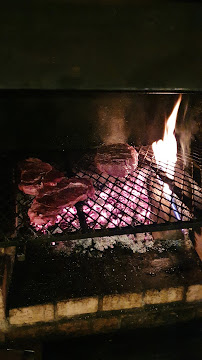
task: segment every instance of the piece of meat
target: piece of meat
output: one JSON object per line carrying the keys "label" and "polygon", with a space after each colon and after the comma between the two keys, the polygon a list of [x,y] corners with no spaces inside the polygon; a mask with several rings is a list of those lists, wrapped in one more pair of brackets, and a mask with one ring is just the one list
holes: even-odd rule
{"label": "piece of meat", "polygon": [[57,215],[60,213],[60,209],[54,208],[48,208],[39,203],[35,201],[34,200],[31,206],[28,211],[28,215],[30,219],[30,222],[36,225],[42,225],[47,224],[50,220],[53,225],[54,225],[57,219]]}
{"label": "piece of meat", "polygon": [[[37,196],[37,198],[40,198],[46,195],[50,195],[54,193],[58,192],[67,188],[70,188],[72,185],[75,189],[76,186],[84,186],[86,185],[88,187],[93,184],[90,182],[89,184],[89,180],[84,178],[80,179],[76,178],[71,178],[69,179],[65,177],[63,177],[60,182],[57,183],[57,186],[54,186],[54,189],[52,186],[48,185],[44,185],[42,189],[39,192]],[[94,189],[92,185],[92,196],[94,193]],[[81,181],[82,183],[84,185],[81,185]],[[90,191],[90,188],[89,189]]]}
{"label": "piece of meat", "polygon": [[49,164],[42,161],[36,158],[30,158],[20,163],[21,177],[21,181],[19,185],[19,189],[25,193],[31,195],[36,196],[41,189],[45,186],[55,186],[60,181],[64,178],[64,174],[55,169]]}
{"label": "piece of meat", "polygon": [[65,177],[63,177],[56,185],[58,186],[54,186],[54,189],[53,186],[46,184],[43,187],[39,192],[37,197],[40,198],[46,195],[49,195],[54,193],[52,192],[57,192],[64,189],[69,186],[69,179]]}
{"label": "piece of meat", "polygon": [[63,178],[64,180],[64,174],[61,172],[53,168],[52,169],[52,170],[45,174],[45,176],[43,178],[43,182],[44,186],[51,186],[49,187],[56,186]]}
{"label": "piece of meat", "polygon": [[120,144],[102,145],[98,150],[95,159],[95,163],[97,167],[100,172],[104,172],[115,177],[126,177],[128,174],[133,172],[137,168],[138,164],[138,154],[134,147],[130,146],[127,144],[118,143]]}
{"label": "piece of meat", "polygon": [[34,182],[30,184],[29,183],[21,182],[18,186],[19,189],[26,194],[34,196],[38,195],[39,191],[43,188],[43,184],[40,180],[39,182]]}
{"label": "piece of meat", "polygon": [[42,193],[39,193],[39,196],[36,197],[31,206],[28,212],[29,218],[30,216],[30,221],[36,225],[41,225],[45,224],[49,221],[54,224],[58,216],[64,208],[74,206],[77,202],[86,200],[90,196],[92,197],[94,194],[94,188],[90,180],[83,178],[82,179],[74,178],[68,179],[64,178],[61,182],[59,182],[56,186],[52,187],[52,191],[47,194],[42,195]]}
{"label": "piece of meat", "polygon": [[19,185],[19,189],[25,193],[31,195],[36,196],[28,212],[30,222],[36,225],[43,225],[50,221],[52,225],[56,223],[57,217],[61,213],[64,208],[73,206],[80,201],[86,200],[88,196],[94,196],[94,188],[90,180],[83,178],[82,179],[76,178],[67,179],[62,172],[58,171],[48,164],[38,159],[30,158],[20,164],[21,174],[21,182]]}
{"label": "piece of meat", "polygon": [[21,182],[28,184],[33,184],[31,183],[37,182],[41,180],[44,173],[39,171],[38,169],[38,171],[34,170],[29,170],[27,171],[23,171],[23,173],[21,175]]}
{"label": "piece of meat", "polygon": [[94,193],[94,188],[90,180],[83,178],[82,179],[76,178],[72,178],[70,179],[64,178],[64,180],[59,183],[56,187],[52,188],[52,192],[42,195],[43,192],[39,193],[39,196],[35,197],[37,202],[49,207],[66,207],[64,206],[72,207],[76,202],[81,201],[86,199],[88,195],[93,197]]}
{"label": "piece of meat", "polygon": [[22,174],[27,171],[35,171],[41,173],[46,173],[50,171],[51,171],[52,167],[50,164],[44,162],[37,158],[28,158],[20,163],[19,166],[20,169]]}

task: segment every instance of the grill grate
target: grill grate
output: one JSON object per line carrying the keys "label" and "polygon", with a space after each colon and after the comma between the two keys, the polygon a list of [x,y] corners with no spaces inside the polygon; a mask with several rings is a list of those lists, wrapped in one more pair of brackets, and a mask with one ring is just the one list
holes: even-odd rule
{"label": "grill grate", "polygon": [[[186,157],[188,167],[184,169],[182,155],[179,154],[175,169],[174,179],[170,178],[172,171],[169,167],[165,168],[165,164],[159,164],[157,168],[151,147],[149,146],[139,148],[139,162],[138,169],[124,179],[117,178],[99,173],[91,157],[82,160],[82,166],[78,165],[74,175],[79,178],[85,177],[91,179],[95,188],[95,194],[94,198],[89,198],[84,202],[77,204],[74,208],[64,209],[62,213],[58,215],[57,223],[52,227],[48,222],[45,226],[31,226],[29,220],[27,213],[28,209],[32,201],[31,197],[19,192],[16,198],[16,236],[29,236],[39,237],[44,235],[55,236],[62,234],[69,238],[92,237],[116,234],[120,234],[155,231],[160,229],[164,230],[172,228],[190,228],[197,222],[202,222],[201,210],[202,206],[201,177],[202,172],[200,152],[195,152],[191,155]],[[170,190],[169,194],[165,190],[164,183],[169,184]]]}

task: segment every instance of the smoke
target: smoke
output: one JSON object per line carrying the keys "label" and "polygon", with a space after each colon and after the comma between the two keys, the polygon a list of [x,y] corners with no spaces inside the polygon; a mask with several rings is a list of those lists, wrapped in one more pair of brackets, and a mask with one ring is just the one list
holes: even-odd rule
{"label": "smoke", "polygon": [[104,111],[101,111],[99,115],[100,115],[99,120],[100,118],[101,127],[106,130],[101,133],[101,138],[102,140],[106,145],[118,143],[123,143],[127,142],[127,135],[125,127],[125,121],[124,117],[120,113],[109,115]]}
{"label": "smoke", "polygon": [[181,129],[180,134],[180,142],[182,154],[184,166],[187,166],[188,164],[188,158],[190,154],[191,150],[191,142],[194,138],[194,136],[196,133],[198,129],[198,127],[197,123],[193,121],[193,122],[190,127],[186,127]]}
{"label": "smoke", "polygon": [[[97,142],[102,142],[106,144],[119,143],[129,143],[138,146],[151,144],[155,141],[163,137],[164,129],[164,119],[167,119],[172,111],[177,95],[153,94],[146,95],[131,93],[121,93],[100,93],[93,99],[95,126],[95,137]],[[202,103],[201,96],[192,95],[183,95],[177,119],[176,130],[181,148],[185,166],[187,166],[188,156],[190,153],[191,143],[195,136],[199,141],[202,140]]]}
{"label": "smoke", "polygon": [[129,104],[129,100],[124,98],[120,99],[116,98],[109,103],[106,100],[103,105],[98,106],[98,115],[99,125],[98,127],[99,135],[103,143],[107,145],[111,144],[122,143],[127,143],[129,135],[129,131],[127,127],[126,113]]}
{"label": "smoke", "polygon": [[183,161],[185,167],[188,166],[188,161],[191,150],[191,143],[195,136],[194,136],[197,132],[199,127],[197,122],[195,120],[193,114],[193,108],[191,112],[189,109],[188,102],[186,102],[182,116],[182,120],[180,124],[178,124],[178,126],[176,130],[176,132],[179,136],[180,146],[181,146],[181,150]]}

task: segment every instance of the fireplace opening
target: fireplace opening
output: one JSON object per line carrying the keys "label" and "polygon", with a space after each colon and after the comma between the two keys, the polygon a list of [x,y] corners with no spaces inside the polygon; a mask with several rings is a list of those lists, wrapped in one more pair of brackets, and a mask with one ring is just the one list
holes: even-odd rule
{"label": "fireplace opening", "polygon": [[[125,234],[150,231],[161,230],[188,228],[192,225],[197,224],[200,220],[201,206],[202,208],[201,177],[198,178],[199,182],[194,181],[194,172],[201,166],[200,159],[200,154],[194,153],[198,167],[194,171],[193,159],[189,155],[190,171],[184,170],[182,157],[179,154],[174,174],[174,180],[170,179],[163,170],[157,167],[153,152],[151,146],[145,146],[137,148],[139,155],[138,169],[124,178],[116,178],[105,173],[100,173],[96,168],[94,161],[94,154],[83,155],[81,162],[77,163],[71,177],[73,176],[79,179],[90,179],[96,192],[83,202],[75,204],[75,206],[69,208],[65,208],[57,214],[57,219],[53,225],[50,219],[47,223],[41,225],[30,223],[28,212],[33,200],[33,196],[25,194],[21,191],[17,191],[16,202],[16,234],[20,233],[29,236],[35,236],[65,234],[81,237],[87,236],[92,237],[116,234]],[[171,188],[171,193],[168,198],[163,188],[162,183],[166,184]]]}
{"label": "fireplace opening", "polygon": [[[126,328],[133,322],[134,326],[150,326],[154,323],[163,324],[168,317],[170,322],[189,320],[200,316],[200,303],[202,295],[201,276],[202,242],[201,238],[202,218],[202,188],[201,127],[202,99],[201,94],[156,94],[128,92],[27,92],[2,92],[0,110],[7,133],[0,145],[2,170],[1,183],[1,258],[7,283],[5,293],[9,290],[5,301],[3,317],[9,321],[8,337],[20,336],[21,327],[25,338],[27,329],[37,337],[41,330],[48,336],[53,333],[77,336]],[[5,123],[15,115],[17,120],[14,128]],[[156,311],[159,315],[156,322]]]}
{"label": "fireplace opening", "polygon": [[[2,155],[2,163],[6,170],[2,181],[6,181],[9,194],[4,195],[5,201],[2,205],[2,224],[9,223],[9,234],[4,231],[2,240],[10,241],[46,241],[54,243],[55,241],[141,233],[147,233],[171,230],[197,228],[201,227],[202,214],[202,166],[200,133],[201,129],[200,116],[201,94],[180,95],[176,94],[162,94],[105,92],[32,93],[9,92],[1,97],[2,108],[4,112],[9,100],[14,105],[14,111],[18,110],[18,118],[22,117],[17,133],[22,141],[24,129],[25,131],[24,144],[20,144],[16,152],[7,152]],[[137,152],[138,162],[133,169],[120,176],[99,169],[96,163],[96,153],[102,150],[102,144],[116,147],[127,143]],[[70,187],[68,194],[73,193],[78,185],[85,187],[84,181],[89,181],[93,189],[82,201],[76,200],[68,207],[68,201],[55,210],[54,203],[46,206],[39,197],[58,195],[58,189]],[[47,173],[53,183],[43,196],[35,194],[37,186],[42,189]],[[50,107],[58,110],[58,119],[55,130],[60,136],[56,137],[54,146],[51,145],[54,137],[52,120],[57,113],[50,114]],[[84,123],[88,138],[91,142],[91,146],[83,146],[83,140],[80,128],[84,133]],[[30,130],[33,142],[28,150],[23,150]],[[50,120],[44,120],[40,127],[39,120],[34,121],[35,117],[41,119],[48,108]],[[28,127],[27,115],[35,109]],[[71,141],[80,142],[81,147],[75,149]],[[28,165],[24,164],[30,157],[32,162]],[[76,126],[68,117],[77,120]],[[46,170],[36,170],[45,165]],[[119,148],[115,149],[115,157],[119,152]],[[63,142],[65,138],[75,139]],[[41,165],[36,165],[36,161],[41,161]],[[123,161],[120,166],[127,167]],[[23,166],[29,166],[28,172]],[[76,183],[67,185],[68,181]],[[42,202],[43,206],[36,208]],[[58,148],[59,139],[62,140]]]}

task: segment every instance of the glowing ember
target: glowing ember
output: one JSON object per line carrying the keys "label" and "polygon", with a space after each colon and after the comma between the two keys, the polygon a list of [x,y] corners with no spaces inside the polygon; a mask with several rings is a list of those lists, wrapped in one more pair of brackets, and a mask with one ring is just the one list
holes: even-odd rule
{"label": "glowing ember", "polygon": [[58,233],[63,231],[67,229],[71,231],[75,231],[80,229],[80,225],[78,217],[76,207],[71,207],[73,208],[64,208],[61,213],[57,215],[57,219],[53,224],[50,220],[44,225],[40,225],[32,224],[35,228],[36,230],[42,232],[40,233],[47,234],[48,232],[48,228],[54,226],[55,226],[55,228],[54,233]]}
{"label": "glowing ember", "polygon": [[94,199],[88,199],[85,203],[83,210],[86,215],[86,221],[89,227],[95,229],[100,229],[104,227],[106,228],[125,227],[129,225],[136,225],[142,223],[149,224],[150,208],[146,188],[146,177],[143,171],[139,170],[133,175],[129,175],[124,182],[121,181],[110,176],[105,178],[99,174],[94,174],[93,178],[95,182],[94,185],[98,190],[96,191]]}
{"label": "glowing ember", "polygon": [[174,134],[177,115],[181,100],[181,96],[180,96],[172,112],[165,125],[165,127],[163,139],[153,143],[152,147],[157,164],[162,170],[166,172],[167,176],[171,178],[171,180],[174,176],[174,174],[175,164],[177,160],[177,142]]}

